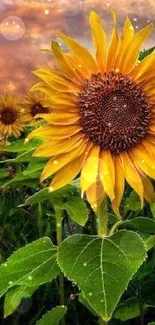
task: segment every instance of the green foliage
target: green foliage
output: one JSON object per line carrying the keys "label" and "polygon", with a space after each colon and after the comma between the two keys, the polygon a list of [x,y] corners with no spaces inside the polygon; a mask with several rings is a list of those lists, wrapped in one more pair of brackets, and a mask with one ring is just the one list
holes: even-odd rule
{"label": "green foliage", "polygon": [[35,324],[37,325],[59,325],[61,320],[65,314],[67,310],[65,306],[58,306],[54,308],[45,315],[44,315],[42,319]]}
{"label": "green foliage", "polygon": [[14,142],[7,146],[2,148],[2,150],[3,152],[16,153],[26,152],[31,151],[37,148],[42,142],[41,140],[35,139],[32,140],[26,143],[25,144],[25,139],[20,139],[22,140],[17,140]]}
{"label": "green foliage", "polygon": [[140,53],[139,60],[141,61],[142,60],[149,55],[155,50],[155,47],[152,47],[152,48],[145,50],[144,51]]}
{"label": "green foliage", "polygon": [[22,300],[22,299],[26,298],[30,298],[36,289],[36,287],[32,286],[33,287],[29,286],[25,285],[26,286],[19,286],[11,288],[6,294],[5,296],[4,309],[4,317],[6,317],[13,313],[17,309],[20,304]]}
{"label": "green foliage", "polygon": [[[134,274],[146,258],[145,248],[142,239],[135,233],[127,231],[121,231],[108,238],[93,237],[82,235],[74,235],[63,242],[60,247],[58,253],[58,260],[59,264],[66,276],[73,280],[80,288],[84,297],[101,318],[106,321],[110,319],[114,310],[115,309],[120,298]],[[111,296],[109,293],[112,287],[115,288]]]}
{"label": "green foliage", "polygon": [[29,204],[33,205],[39,203],[49,200],[54,207],[59,209],[63,211],[65,209],[71,219],[76,222],[82,226],[84,226],[88,219],[88,210],[84,201],[80,198],[79,193],[75,185],[69,185],[65,187],[59,190],[53,192],[49,192],[48,188],[43,189],[36,193],[25,201],[25,205],[29,205]]}
{"label": "green foliage", "polygon": [[42,238],[30,244],[29,244],[13,253],[13,255],[9,258],[7,262],[6,262],[0,266],[0,275],[1,279],[0,284],[0,296],[4,295],[7,290],[14,287],[18,285],[23,286],[38,286],[51,280],[55,278],[60,272],[56,259],[57,255],[57,249],[52,243],[49,238]]}
{"label": "green foliage", "polygon": [[120,304],[114,313],[113,317],[122,321],[127,321],[127,320],[135,318],[135,317],[139,316],[140,312],[140,308],[139,303],[136,298],[128,298],[124,303]]}

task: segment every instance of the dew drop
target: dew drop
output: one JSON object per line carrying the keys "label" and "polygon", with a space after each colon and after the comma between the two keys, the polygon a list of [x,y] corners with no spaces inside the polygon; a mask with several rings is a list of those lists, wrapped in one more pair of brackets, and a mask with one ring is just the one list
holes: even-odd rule
{"label": "dew drop", "polygon": [[92,296],[92,294],[93,293],[89,292],[89,296]]}
{"label": "dew drop", "polygon": [[31,281],[33,278],[30,274],[28,277],[28,281],[29,279]]}
{"label": "dew drop", "polygon": [[84,267],[88,265],[87,264],[86,262],[84,263],[83,264]]}

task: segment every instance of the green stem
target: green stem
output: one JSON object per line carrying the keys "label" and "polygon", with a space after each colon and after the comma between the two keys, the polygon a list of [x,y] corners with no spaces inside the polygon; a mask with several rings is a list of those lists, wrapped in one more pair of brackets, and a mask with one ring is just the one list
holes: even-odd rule
{"label": "green stem", "polygon": [[98,325],[108,325],[108,323],[104,321],[104,320],[100,318],[98,321]]}
{"label": "green stem", "polygon": [[108,220],[107,207],[107,203],[106,198],[100,206],[97,213],[98,223],[98,235],[104,237],[107,235],[107,230]]}
{"label": "green stem", "polygon": [[[57,210],[56,208],[56,224],[57,240],[57,246],[61,246],[60,245],[62,241],[62,210],[58,208]],[[60,274],[59,277],[59,285],[60,301],[60,305],[64,305],[65,304],[65,300],[64,283],[64,278],[63,274]],[[61,325],[65,325],[65,321],[64,318],[61,322]]]}
{"label": "green stem", "polygon": [[39,236],[40,238],[42,235],[42,227],[43,221],[42,216],[43,218],[43,212],[41,203],[38,203],[38,213],[37,224]]}
{"label": "green stem", "polygon": [[110,235],[114,234],[114,233],[118,227],[122,224],[123,224],[123,221],[119,220],[121,221],[116,222],[113,226],[110,231]]}
{"label": "green stem", "polygon": [[[107,233],[108,229],[107,230],[108,222],[108,218],[107,207],[107,203],[106,199],[105,199],[100,206],[97,213],[98,223],[98,235],[104,237],[108,234]],[[98,319],[98,324],[101,325],[106,325],[109,323],[107,323],[101,318]]]}

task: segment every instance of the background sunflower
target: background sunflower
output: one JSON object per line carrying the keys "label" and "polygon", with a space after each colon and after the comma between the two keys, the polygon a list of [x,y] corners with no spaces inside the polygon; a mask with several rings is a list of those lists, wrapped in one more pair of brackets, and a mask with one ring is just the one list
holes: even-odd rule
{"label": "background sunflower", "polygon": [[36,122],[36,120],[35,118],[37,114],[45,114],[50,113],[52,109],[49,105],[51,103],[47,102],[47,96],[45,93],[38,91],[29,91],[25,97],[25,100],[23,104],[24,110],[24,119],[26,123],[35,122]]}
{"label": "background sunflower", "polygon": [[23,112],[21,104],[19,104],[19,102],[14,96],[8,95],[2,95],[4,96],[0,96],[0,135],[5,138],[6,138],[12,135],[17,136],[19,136],[21,132],[23,129]]}

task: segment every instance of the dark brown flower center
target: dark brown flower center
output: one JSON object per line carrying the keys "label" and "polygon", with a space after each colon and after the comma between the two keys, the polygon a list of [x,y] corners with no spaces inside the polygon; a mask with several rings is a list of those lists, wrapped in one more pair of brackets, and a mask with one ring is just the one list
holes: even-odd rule
{"label": "dark brown flower center", "polygon": [[31,114],[34,118],[37,114],[48,113],[49,111],[50,110],[46,107],[43,107],[39,102],[34,104],[33,104],[31,108]]}
{"label": "dark brown flower center", "polygon": [[3,108],[0,112],[0,119],[2,123],[6,125],[10,125],[14,123],[15,123],[15,122],[17,118],[17,112],[15,108],[11,107],[7,107]]}
{"label": "dark brown flower center", "polygon": [[93,74],[90,80],[87,80],[83,87],[83,91],[79,96],[79,104],[81,119],[81,124],[85,133],[95,144],[100,146],[103,149],[107,149],[111,151],[111,153],[116,154],[130,149],[141,143],[142,139],[146,138],[151,118],[151,108],[149,105],[147,97],[141,88],[133,82],[131,78],[120,73],[109,72],[101,74],[102,73]]}

